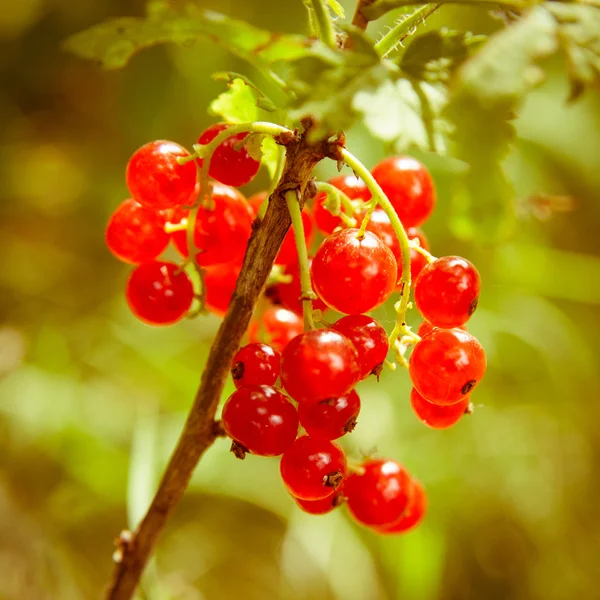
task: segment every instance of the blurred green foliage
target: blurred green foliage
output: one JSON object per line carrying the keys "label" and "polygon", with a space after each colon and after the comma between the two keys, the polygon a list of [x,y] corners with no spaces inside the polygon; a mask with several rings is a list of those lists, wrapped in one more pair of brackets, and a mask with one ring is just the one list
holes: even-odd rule
{"label": "blurred green foliage", "polygon": [[[342,510],[325,518],[302,515],[280,485],[277,461],[253,457],[237,462],[222,439],[204,457],[183,503],[163,537],[145,586],[145,598],[163,599],[406,600],[591,600],[599,596],[600,524],[596,501],[600,490],[600,418],[598,356],[600,349],[600,203],[600,102],[597,95],[587,94],[576,104],[565,103],[570,93],[563,58],[545,62],[546,80],[518,106],[517,141],[503,163],[515,197],[507,208],[514,225],[503,241],[464,233],[479,230],[494,208],[494,198],[486,193],[486,171],[477,171],[477,210],[465,210],[457,176],[462,165],[418,149],[413,152],[432,169],[439,191],[439,208],[425,228],[435,254],[464,254],[479,267],[485,286],[471,329],[486,347],[490,369],[474,397],[476,413],[448,432],[428,431],[410,412],[407,374],[385,372],[382,381],[360,384],[364,406],[359,425],[344,446],[356,457],[373,450],[402,460],[429,490],[430,508],[425,525],[407,536],[385,540],[351,524]],[[133,150],[150,139],[165,138],[190,146],[211,119],[205,110],[225,86],[209,77],[215,71],[237,71],[261,82],[261,75],[211,42],[153,48],[135,57],[125,70],[106,72],[61,51],[64,38],[112,16],[141,15],[142,0],[73,3],[66,0],[21,0],[2,7],[0,23],[0,600],[82,599],[98,597],[111,571],[112,537],[143,513],[177,436],[194,393],[218,320],[209,316],[166,329],[144,327],[129,315],[122,294],[128,270],[106,252],[102,234],[108,215],[127,194],[123,168]],[[271,30],[297,34],[307,23],[302,2],[213,0],[197,3]],[[423,31],[442,26],[488,34],[500,25],[483,10],[445,6],[426,22]],[[348,146],[370,167],[391,150],[390,144],[375,140],[361,123],[348,132]],[[491,140],[482,135],[471,151],[497,166]],[[387,326],[393,324],[393,308],[388,305],[377,314]],[[269,183],[265,171],[245,192],[253,193]],[[332,165],[320,171],[323,178],[334,174]]]}

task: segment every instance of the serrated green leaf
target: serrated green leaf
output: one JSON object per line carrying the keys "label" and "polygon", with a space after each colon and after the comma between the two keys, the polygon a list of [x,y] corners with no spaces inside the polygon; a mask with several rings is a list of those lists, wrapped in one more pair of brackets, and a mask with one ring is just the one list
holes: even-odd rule
{"label": "serrated green leaf", "polygon": [[267,96],[251,81],[246,76],[233,72],[217,72],[212,75],[213,79],[220,81],[225,81],[231,85],[237,79],[242,80],[246,85],[252,89],[256,97],[256,105],[260,108],[268,112],[273,112],[277,110],[275,103]]}
{"label": "serrated green leaf", "polygon": [[229,89],[221,94],[209,104],[209,112],[219,116],[228,123],[246,123],[265,119],[269,117],[269,113],[258,106],[258,99],[255,89],[243,79],[235,77],[229,85]]}
{"label": "serrated green leaf", "polygon": [[486,36],[475,36],[468,32],[461,32],[444,29],[427,32],[413,38],[407,47],[398,64],[402,70],[414,78],[431,82],[448,81],[453,71],[469,57],[485,41]]}
{"label": "serrated green leaf", "polygon": [[344,9],[340,3],[336,0],[327,0],[327,3],[329,7],[335,14],[337,16],[340,18],[345,18],[345,13]]}

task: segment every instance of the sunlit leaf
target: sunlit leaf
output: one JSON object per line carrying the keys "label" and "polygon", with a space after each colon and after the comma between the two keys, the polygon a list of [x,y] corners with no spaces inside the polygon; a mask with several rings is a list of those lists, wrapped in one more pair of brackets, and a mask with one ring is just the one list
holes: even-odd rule
{"label": "sunlit leaf", "polygon": [[259,97],[255,88],[241,78],[235,77],[229,84],[229,89],[221,94],[210,103],[209,108],[210,112],[223,118],[226,122],[233,123],[245,123],[269,118],[269,113],[263,108],[259,107]]}
{"label": "sunlit leaf", "polygon": [[334,12],[337,17],[343,18],[345,17],[345,13],[344,9],[340,3],[336,0],[327,0],[327,3],[330,9]]}

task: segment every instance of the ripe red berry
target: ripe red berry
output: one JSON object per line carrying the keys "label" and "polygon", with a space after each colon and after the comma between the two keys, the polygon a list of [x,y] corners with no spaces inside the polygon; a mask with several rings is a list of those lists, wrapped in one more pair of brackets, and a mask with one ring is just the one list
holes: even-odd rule
{"label": "ripe red berry", "polygon": [[[284,306],[300,315],[303,315],[303,310],[301,298],[301,288],[299,266],[297,262],[286,267],[285,273],[293,278],[290,283],[281,283],[277,285],[277,293],[279,300]],[[321,299],[317,297],[312,303],[313,310],[319,310],[324,311],[328,308]],[[309,265],[312,265],[312,258],[309,258]]]}
{"label": "ripe red berry", "polygon": [[171,208],[188,203],[194,194],[197,178],[196,166],[193,161],[180,165],[176,158],[189,156],[189,152],[174,142],[160,140],[148,143],[138,149],[129,160],[126,171],[126,182],[133,199],[148,208],[155,210]]}
{"label": "ripe red berry", "polygon": [[[218,146],[212,156],[209,168],[209,176],[226,185],[237,187],[247,184],[254,178],[260,166],[260,162],[253,159],[249,154],[245,145],[238,149],[241,142],[249,134],[244,132],[232,136]],[[199,144],[208,144],[220,133],[230,126],[221,123],[212,125],[201,134],[198,140]],[[203,160],[197,159],[198,164],[202,168]]]}
{"label": "ripe red berry", "polygon": [[238,262],[234,262],[212,267],[206,267],[204,276],[205,290],[206,290],[204,302],[206,307],[209,311],[221,316],[227,312],[237,281],[242,265]]}
{"label": "ripe red berry", "polygon": [[373,176],[388,198],[405,227],[415,227],[425,222],[433,210],[436,200],[434,184],[431,176],[423,164],[411,157],[399,156],[385,159],[376,165],[372,171]]}
{"label": "ripe red berry", "polygon": [[281,378],[283,385],[292,398],[299,402],[317,403],[321,400],[340,397],[349,392],[360,379],[360,371],[357,352],[350,340],[340,333],[331,329],[315,329],[304,333],[291,340],[282,353]]}
{"label": "ripe red berry", "polygon": [[[338,227],[344,225],[339,216],[335,216],[328,211],[324,206],[327,196],[325,193],[321,192],[316,195],[313,206],[313,214],[317,228],[324,233],[331,234]],[[351,200],[358,199],[365,201],[369,200],[372,195],[362,180],[352,175],[339,175],[329,180],[329,183],[345,193]],[[342,206],[342,212],[345,212]]]}
{"label": "ripe red berry", "polygon": [[294,441],[281,456],[280,470],[283,482],[290,493],[296,498],[304,500],[319,500],[330,496],[343,482],[346,472],[346,458],[342,450],[336,445],[326,440],[315,439],[309,436],[301,436]]}
{"label": "ripe red berry", "polygon": [[228,436],[242,448],[235,448],[236,452],[245,451],[262,456],[278,456],[291,446],[296,438],[298,427],[298,418],[296,409],[287,397],[269,385],[249,385],[236,390],[228,399],[223,407],[222,418],[223,427]]}
{"label": "ripe red berry", "polygon": [[136,267],[131,274],[126,287],[126,298],[130,308],[136,317],[149,324],[156,325],[165,325],[175,323],[184,317],[188,312],[194,296],[194,291],[192,283],[186,273],[180,270],[178,265],[168,262],[149,262]]}
{"label": "ripe red berry", "polygon": [[441,329],[435,328],[415,345],[409,360],[409,374],[414,386],[424,398],[433,403],[444,406],[458,402],[471,393],[486,371],[486,358],[484,350],[476,338],[462,329]]}
{"label": "ripe red berry", "polygon": [[256,319],[251,320],[248,330],[249,338],[251,342],[257,342],[261,341],[261,333],[271,346],[279,352],[282,352],[289,342],[304,331],[304,325],[303,320],[299,315],[294,312],[284,308],[274,306],[266,309],[262,315],[260,322]]}
{"label": "ripe red berry", "polygon": [[368,312],[383,304],[393,291],[397,280],[397,265],[393,254],[377,236],[367,231],[362,239],[357,238],[358,229],[351,228],[333,233],[320,246],[313,260],[311,271],[313,286],[316,292],[329,307],[346,314],[355,314]]}
{"label": "ripe red berry", "polygon": [[414,290],[416,307],[425,319],[435,326],[445,328],[458,327],[466,323],[477,307],[481,286],[480,277],[474,265],[467,260],[457,256],[444,256],[427,265],[422,271],[415,284]]}
{"label": "ripe red berry", "polygon": [[263,191],[257,193],[253,195],[248,198],[248,202],[255,216],[257,216],[259,212],[260,208],[263,203],[267,198],[269,192]]}
{"label": "ripe red berry", "polygon": [[389,344],[387,334],[384,328],[372,318],[366,315],[348,315],[338,320],[332,327],[346,336],[352,342],[358,353],[359,364],[361,371],[361,380],[373,372],[378,376],[389,349]]}
{"label": "ripe red berry", "polygon": [[414,387],[410,394],[411,405],[417,418],[426,425],[434,429],[443,429],[448,428],[457,423],[462,417],[468,409],[470,398],[468,395],[454,404],[442,406],[428,402]]}
{"label": "ripe red berry", "polygon": [[383,526],[395,523],[402,515],[409,503],[411,484],[410,476],[404,467],[395,461],[384,459],[371,459],[362,464],[360,472],[355,472],[348,476],[344,488],[348,507],[351,513],[359,523],[369,526]]}
{"label": "ripe red berry", "polygon": [[165,214],[145,208],[133,199],[127,199],[120,204],[110,218],[105,233],[105,240],[108,248],[117,258],[126,262],[137,264],[154,260],[166,249],[169,241],[169,236],[164,229],[166,218]]}
{"label": "ripe red berry", "polygon": [[337,439],[352,431],[356,425],[361,406],[359,395],[352,389],[349,393],[340,397],[323,400],[315,404],[300,403],[298,407],[298,413],[301,425],[311,437],[329,440]]}
{"label": "ripe red berry", "polygon": [[[200,266],[211,266],[242,260],[251,234],[254,217],[251,209],[243,195],[233,188],[215,182],[213,190],[212,199],[214,206],[210,208],[201,207],[197,214],[194,236],[195,243],[199,251],[196,256]],[[172,238],[177,249],[184,257],[188,257],[187,236],[186,231],[177,231],[172,234]],[[187,217],[190,211],[180,209],[174,219],[175,223]]]}
{"label": "ripe red berry", "polygon": [[233,359],[231,371],[234,384],[237,388],[250,385],[274,385],[279,376],[281,355],[270,346],[262,343],[250,343],[238,350]]}
{"label": "ripe red berry", "polygon": [[339,506],[344,503],[343,487],[343,483],[337,490],[325,498],[318,500],[303,500],[292,496],[292,497],[300,509],[308,514],[317,515],[321,515],[329,513]]}
{"label": "ripe red berry", "polygon": [[406,508],[400,519],[391,525],[377,528],[378,533],[391,534],[404,533],[412,529],[422,522],[426,512],[427,506],[427,499],[425,491],[419,481],[412,479],[410,498]]}
{"label": "ripe red berry", "polygon": [[[286,234],[283,241],[278,254],[275,260],[275,263],[281,265],[293,265],[298,263],[298,258],[294,234],[293,230],[291,227]],[[309,214],[303,211],[301,214],[303,223],[304,236],[306,245],[310,246],[313,236],[313,227],[312,220]]]}

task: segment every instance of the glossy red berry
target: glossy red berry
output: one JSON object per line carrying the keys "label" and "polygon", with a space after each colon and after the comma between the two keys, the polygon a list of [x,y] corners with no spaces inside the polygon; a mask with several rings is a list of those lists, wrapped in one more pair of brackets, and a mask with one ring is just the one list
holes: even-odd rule
{"label": "glossy red berry", "polygon": [[457,423],[462,417],[468,409],[470,398],[468,395],[454,404],[442,406],[428,402],[414,387],[411,392],[410,399],[412,408],[418,419],[426,425],[434,429],[446,429]]}
{"label": "glossy red berry", "polygon": [[471,393],[486,371],[486,356],[483,348],[476,338],[462,329],[439,329],[435,328],[415,345],[409,360],[409,374],[414,386],[425,399],[442,406],[457,403]]}
{"label": "glossy red berry", "polygon": [[[316,195],[313,206],[313,214],[317,228],[324,233],[331,234],[338,227],[344,225],[339,216],[335,216],[324,207],[327,195],[322,192]],[[372,195],[362,180],[352,175],[339,175],[329,180],[329,183],[343,192],[352,200],[358,199],[365,201],[369,200]]]}
{"label": "glossy red berry", "polygon": [[189,152],[174,142],[160,140],[148,143],[138,149],[129,160],[126,171],[126,182],[133,199],[148,208],[155,210],[167,209],[188,203],[194,194],[197,178],[197,171],[195,163],[191,161],[181,165],[177,161],[177,157],[189,157]]}
{"label": "glossy red berry", "polygon": [[427,508],[427,499],[425,491],[422,485],[419,481],[413,479],[412,482],[409,502],[405,510],[400,519],[391,525],[378,528],[379,533],[388,534],[395,534],[404,533],[415,528],[419,524],[421,523],[425,515]]}
{"label": "glossy red berry", "polygon": [[[245,139],[248,133],[244,132],[232,136],[217,147],[211,158],[209,169],[209,176],[226,185],[237,187],[247,184],[254,178],[260,166],[260,162],[256,161],[249,154],[244,144],[238,150],[241,140]],[[212,125],[201,134],[198,140],[199,144],[208,144],[220,133],[230,126],[221,123]],[[198,164],[202,168],[203,160],[197,159]]]}
{"label": "glossy red berry", "polygon": [[317,439],[307,436],[301,436],[294,441],[282,455],[280,466],[280,472],[284,483],[289,492],[296,498],[304,500],[319,500],[330,496],[343,482],[346,472],[346,458],[342,450],[330,441]]}
{"label": "glossy red berry", "polygon": [[248,202],[255,216],[257,216],[259,212],[260,208],[265,200],[266,200],[268,196],[268,192],[264,191],[256,193],[248,198]]}
{"label": "glossy red berry", "polygon": [[[277,285],[277,295],[282,305],[300,315],[304,314],[301,299],[301,288],[299,266],[297,262],[285,268],[285,274],[291,276],[292,280],[288,283],[281,283]],[[328,308],[321,299],[317,297],[312,303],[313,310],[319,310],[324,311]],[[309,258],[309,265],[312,265],[312,258]]]}
{"label": "glossy red berry", "polygon": [[241,264],[237,262],[205,268],[204,280],[206,292],[205,299],[205,307],[211,312],[221,316],[227,312],[237,281],[241,268]]}
{"label": "glossy red berry", "polygon": [[315,329],[304,333],[291,340],[282,353],[281,378],[283,385],[292,398],[299,402],[317,403],[321,400],[340,397],[349,392],[360,379],[360,371],[357,352],[350,340],[340,333],[331,329]]}
{"label": "glossy red berry", "polygon": [[379,527],[395,523],[402,515],[409,503],[411,484],[410,476],[404,467],[395,461],[384,459],[371,459],[363,463],[359,472],[355,472],[348,476],[344,488],[349,510],[356,520],[363,525]]}
{"label": "glossy red berry", "polygon": [[359,364],[361,371],[361,380],[373,373],[378,374],[387,355],[389,348],[389,344],[387,334],[384,328],[372,318],[366,315],[348,315],[338,320],[332,327],[343,334],[352,342],[358,353]]}
{"label": "glossy red berry", "polygon": [[430,174],[424,166],[414,158],[403,156],[398,156],[385,159],[376,165],[372,171],[373,176],[388,198],[405,227],[415,227],[425,222],[432,212],[436,202],[435,187]]}
{"label": "glossy red berry", "polygon": [[169,236],[164,229],[166,218],[163,213],[145,208],[133,199],[127,199],[120,204],[110,218],[105,233],[105,239],[108,249],[119,259],[125,262],[137,264],[154,260],[165,250],[169,242]]}
{"label": "glossy red berry", "polygon": [[279,379],[281,355],[270,346],[262,343],[250,343],[241,348],[235,355],[232,361],[231,373],[236,388],[251,385],[273,385]]}
{"label": "glossy red berry", "polygon": [[304,325],[302,317],[294,312],[284,308],[273,306],[265,310],[260,319],[260,323],[256,318],[251,321],[248,331],[250,342],[258,342],[264,339],[278,352],[282,352],[289,342],[304,331]]}
{"label": "glossy red berry", "polygon": [[[209,208],[201,207],[198,211],[196,221],[194,237],[195,243],[199,250],[196,256],[200,266],[212,266],[241,260],[244,256],[247,244],[251,234],[254,217],[252,210],[243,195],[231,187],[215,183],[212,196],[213,206]],[[187,236],[187,231],[177,231],[172,234],[172,238],[177,249],[184,257],[188,257]],[[181,209],[177,211],[177,218],[173,218],[177,222],[188,216],[189,211]]]}
{"label": "glossy red berry", "polygon": [[321,515],[330,513],[344,502],[343,487],[343,482],[342,485],[334,492],[325,498],[318,500],[303,500],[292,496],[292,497],[300,509],[308,514],[317,515]]}
{"label": "glossy red berry", "polygon": [[309,404],[304,402],[299,404],[298,413],[301,425],[311,437],[329,440],[334,440],[352,431],[356,425],[361,406],[359,395],[352,389],[348,394],[336,398],[332,398]]}
{"label": "glossy red berry", "polygon": [[222,422],[225,432],[240,448],[234,447],[236,453],[245,451],[262,456],[278,456],[291,446],[296,438],[298,427],[298,418],[296,409],[287,397],[269,385],[249,385],[239,389],[230,396],[223,407]]}
{"label": "glossy red berry", "polygon": [[376,235],[367,231],[362,239],[357,238],[358,229],[352,228],[335,232],[321,244],[312,262],[311,273],[314,290],[329,307],[346,314],[355,314],[368,312],[383,304],[393,291],[397,280],[397,263],[392,253]]}
{"label": "glossy red berry", "polygon": [[188,312],[194,297],[194,291],[192,283],[187,275],[178,265],[168,262],[149,262],[136,267],[131,274],[126,287],[126,298],[130,308],[136,317],[149,324],[156,325],[165,325],[175,323],[184,317]]}
{"label": "glossy red berry", "polygon": [[[298,258],[294,234],[293,230],[291,227],[286,234],[283,241],[278,254],[275,260],[275,263],[281,265],[294,265],[298,263]],[[313,236],[313,227],[312,220],[309,214],[303,211],[301,214],[302,216],[304,235],[306,245],[310,246]]]}
{"label": "glossy red berry", "polygon": [[447,328],[458,327],[466,323],[477,307],[481,286],[481,281],[477,270],[472,263],[465,259],[457,256],[444,256],[427,265],[422,271],[415,284],[414,290],[416,307],[424,318],[436,327]]}

